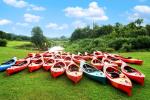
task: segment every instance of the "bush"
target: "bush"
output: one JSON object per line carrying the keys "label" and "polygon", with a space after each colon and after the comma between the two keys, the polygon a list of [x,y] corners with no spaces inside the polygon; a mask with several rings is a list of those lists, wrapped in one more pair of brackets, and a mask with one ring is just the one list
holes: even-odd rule
{"label": "bush", "polygon": [[0,39],[0,46],[5,47],[7,45],[7,41],[4,39]]}
{"label": "bush", "polygon": [[130,42],[130,44],[125,43],[121,46],[123,47],[119,50],[124,51],[128,52],[132,50],[132,46]]}
{"label": "bush", "polygon": [[134,50],[135,49],[149,49],[150,47],[150,37],[146,36],[140,36],[138,37],[133,39],[129,42],[132,44]]}
{"label": "bush", "polygon": [[113,40],[109,43],[109,47],[114,48],[112,49],[119,50],[121,48],[123,44],[128,42],[128,39],[126,38],[118,38],[114,40]]}

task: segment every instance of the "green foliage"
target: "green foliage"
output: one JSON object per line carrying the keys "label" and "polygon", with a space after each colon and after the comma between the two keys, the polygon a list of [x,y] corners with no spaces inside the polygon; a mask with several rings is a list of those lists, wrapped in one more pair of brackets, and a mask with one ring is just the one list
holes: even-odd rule
{"label": "green foliage", "polygon": [[124,43],[121,48],[120,50],[122,51],[129,52],[132,50],[132,45],[130,44]]}
{"label": "green foliage", "polygon": [[150,47],[150,37],[146,36],[140,36],[131,40],[130,39],[130,43],[132,44],[133,49],[149,49]]}
{"label": "green foliage", "polygon": [[3,32],[5,31],[0,31],[0,38],[2,39],[13,40],[26,41],[30,41],[30,37],[21,35],[17,35],[9,33]]}
{"label": "green foliage", "polygon": [[128,39],[126,38],[117,38],[113,40],[109,43],[109,47],[111,47],[115,49],[115,50],[119,50],[122,46],[122,45],[128,41]]}
{"label": "green foliage", "polygon": [[5,47],[7,45],[7,41],[4,39],[0,39],[0,46]]}
{"label": "green foliage", "polygon": [[144,49],[150,50],[150,25],[142,26],[140,25],[143,23],[143,19],[138,19],[133,22],[131,22],[126,25],[120,24],[122,23],[117,23],[114,25],[106,25],[100,26],[96,24],[93,24],[93,28],[92,29],[88,26],[84,28],[78,28],[73,32],[71,37],[70,39],[72,43],[71,43],[65,47],[68,49],[69,47],[69,50],[77,52],[77,51],[84,52],[86,51],[91,52],[95,50],[108,51],[113,52],[114,50],[123,51],[128,51]]}
{"label": "green foliage", "polygon": [[104,41],[106,40],[101,38],[98,38],[94,39],[82,39],[70,42],[69,42],[64,45],[65,51],[67,51],[75,53],[79,52],[84,53],[86,51],[90,53],[91,53],[96,50],[105,51],[112,52],[115,50],[112,48],[108,47],[107,42],[108,41]]}
{"label": "green foliage", "polygon": [[150,24],[146,25],[146,27],[145,27],[148,35],[150,36],[150,25],[148,25]]}
{"label": "green foliage", "polygon": [[38,49],[43,50],[47,50],[48,41],[44,35],[43,36],[43,31],[42,30],[38,25],[37,27],[33,27],[31,34],[32,33],[31,41]]}

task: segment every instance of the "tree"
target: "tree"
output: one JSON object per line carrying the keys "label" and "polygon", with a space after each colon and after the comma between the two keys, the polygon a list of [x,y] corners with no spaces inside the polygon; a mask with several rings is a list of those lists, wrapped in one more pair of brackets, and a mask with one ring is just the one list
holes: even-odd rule
{"label": "tree", "polygon": [[113,32],[113,26],[111,25],[103,25],[98,31],[99,36],[104,35],[105,35],[109,34]]}
{"label": "tree", "polygon": [[6,33],[2,31],[0,31],[0,37],[1,39],[5,39],[6,37]]}
{"label": "tree", "polygon": [[138,19],[134,21],[136,22],[135,23],[139,26],[141,26],[141,24],[142,24],[144,20],[142,19]]}
{"label": "tree", "polygon": [[64,40],[68,38],[66,37],[65,37],[64,35],[59,38],[62,40]]}
{"label": "tree", "polygon": [[147,33],[150,37],[150,25],[148,23],[146,26]]}
{"label": "tree", "polygon": [[38,49],[43,50],[47,49],[46,46],[47,48],[47,43],[48,43],[46,38],[43,34],[43,33],[42,29],[38,26],[34,27],[33,26],[31,33],[32,34],[31,41]]}

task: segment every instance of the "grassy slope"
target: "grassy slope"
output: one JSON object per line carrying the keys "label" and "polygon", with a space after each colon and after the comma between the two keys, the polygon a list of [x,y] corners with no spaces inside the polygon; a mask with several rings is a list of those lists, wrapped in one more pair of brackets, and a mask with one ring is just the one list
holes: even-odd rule
{"label": "grassy slope", "polygon": [[[149,66],[150,66],[149,62],[150,52],[136,52],[132,53],[122,53],[122,55],[129,56],[130,56],[144,60],[144,65],[140,66],[133,66],[143,72],[146,75],[145,86],[141,86],[136,84],[132,84],[134,85],[133,91],[133,95],[132,97],[128,97],[127,95],[112,87],[109,84],[103,85],[99,83],[92,81],[85,77],[77,84],[76,85],[74,84],[64,75],[56,79],[53,79],[50,75],[50,73],[45,71],[42,69],[32,73],[29,73],[27,69],[19,73],[15,74],[11,76],[6,76],[6,72],[1,72],[0,75],[0,100],[28,100],[45,100],[50,99],[48,100],[55,99],[62,99],[60,100],[67,99],[92,99],[96,100],[103,99],[109,100],[114,99],[124,99],[141,100],[145,99],[145,100],[149,99],[150,89],[150,82],[149,73],[150,71]],[[25,50],[13,49],[13,48],[9,46],[10,47],[3,47],[5,48],[0,47],[0,62],[1,62],[12,57],[12,56],[23,57],[30,51]],[[14,47],[15,45],[17,43],[14,43]]]}

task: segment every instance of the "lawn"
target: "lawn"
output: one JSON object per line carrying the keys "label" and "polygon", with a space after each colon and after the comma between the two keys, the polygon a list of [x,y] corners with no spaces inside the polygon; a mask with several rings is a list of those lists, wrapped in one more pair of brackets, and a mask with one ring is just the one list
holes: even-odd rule
{"label": "lawn", "polygon": [[[149,99],[150,89],[150,79],[149,75],[150,71],[150,62],[149,64],[150,58],[150,52],[135,52],[131,53],[121,53],[121,55],[128,56],[130,56],[144,60],[144,64],[142,66],[132,65],[134,67],[138,69],[146,75],[145,81],[145,85],[143,86],[133,83],[134,88],[133,86],[132,94],[134,94],[130,97],[118,90],[114,88],[110,85],[109,84],[103,85],[100,83],[98,83],[89,79],[85,77],[77,84],[74,84],[64,75],[56,79],[54,79],[51,77],[49,72],[47,72],[42,69],[32,73],[29,73],[27,69],[19,73],[15,74],[11,76],[7,76],[5,72],[0,72],[0,100],[60,100],[58,99],[63,100],[67,99],[72,100],[82,100],[80,99],[89,100],[106,100],[124,100],[128,99],[133,100],[147,100]],[[14,43],[8,43],[8,47],[0,47],[0,63],[14,56],[20,57],[18,58],[24,57],[28,54],[26,53],[33,52],[28,50],[18,49],[13,48],[16,44],[16,42],[18,46],[18,42],[15,41]],[[19,44],[22,45],[22,43]]]}

